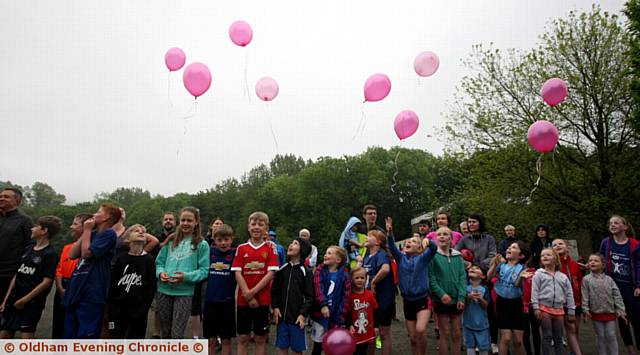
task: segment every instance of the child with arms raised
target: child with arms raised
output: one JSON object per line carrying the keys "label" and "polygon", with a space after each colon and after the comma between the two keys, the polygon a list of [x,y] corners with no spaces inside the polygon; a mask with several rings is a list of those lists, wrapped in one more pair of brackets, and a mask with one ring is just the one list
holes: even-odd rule
{"label": "child with arms raised", "polygon": [[398,265],[399,286],[403,301],[404,314],[413,354],[426,354],[426,330],[430,315],[428,295],[429,289],[429,271],[428,267],[430,262],[436,254],[436,244],[428,239],[423,239],[428,249],[423,251],[422,237],[410,237],[404,244],[404,253],[399,250],[394,240],[392,219],[388,216],[385,221],[389,240],[389,248]]}

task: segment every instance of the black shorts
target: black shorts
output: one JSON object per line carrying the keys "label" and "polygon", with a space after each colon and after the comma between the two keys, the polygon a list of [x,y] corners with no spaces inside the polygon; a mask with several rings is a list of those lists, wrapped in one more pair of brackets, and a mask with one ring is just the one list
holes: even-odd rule
{"label": "black shorts", "polygon": [[433,306],[434,314],[435,312],[438,316],[447,317],[456,317],[461,315],[462,314],[462,310],[458,310],[457,305],[456,303],[450,305],[446,305],[440,302],[435,302],[434,301]]}
{"label": "black shorts", "polygon": [[411,301],[409,300],[403,299],[403,308],[405,320],[413,321],[417,320],[417,313],[423,310],[429,310],[429,301],[428,296],[420,299]]}
{"label": "black shorts", "polygon": [[384,309],[379,308],[374,310],[374,327],[377,328],[381,326],[387,327],[391,325],[392,318],[395,313],[395,304],[393,304]]}
{"label": "black shorts", "polygon": [[[10,297],[0,319],[0,329],[4,330],[25,332],[26,333],[35,333],[37,325],[41,317],[43,310],[43,308],[39,305],[31,303],[26,304],[22,309],[18,310],[14,307]],[[8,305],[10,301],[12,305]]]}
{"label": "black shorts", "polygon": [[205,281],[201,281],[196,283],[194,288],[194,292],[192,297],[191,310],[191,316],[199,316],[203,314],[202,310],[203,310],[204,299],[203,294],[206,290],[206,286]]}
{"label": "black shorts", "polygon": [[237,332],[241,335],[249,335],[253,331],[254,335],[259,336],[265,335],[269,333],[269,306],[260,306],[256,308],[251,308],[247,306],[237,307]]}
{"label": "black shorts", "polygon": [[503,298],[497,295],[496,304],[498,327],[502,330],[524,330],[524,308],[522,298],[518,297],[513,299]]}
{"label": "black shorts", "polygon": [[236,336],[236,328],[235,303],[223,302],[205,302],[203,315],[204,317],[204,325],[203,330],[205,339],[214,338],[218,336],[222,339],[230,339]]}

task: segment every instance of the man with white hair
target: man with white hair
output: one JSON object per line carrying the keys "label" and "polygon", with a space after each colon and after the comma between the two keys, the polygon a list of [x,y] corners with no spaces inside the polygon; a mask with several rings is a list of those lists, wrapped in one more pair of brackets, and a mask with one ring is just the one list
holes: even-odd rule
{"label": "man with white hair", "polygon": [[317,248],[315,245],[311,244],[310,237],[310,232],[308,229],[304,228],[299,231],[299,237],[306,240],[310,242],[312,250],[306,260],[310,260],[309,261],[308,267],[312,269],[313,268],[315,268],[317,262],[317,258],[318,252]]}

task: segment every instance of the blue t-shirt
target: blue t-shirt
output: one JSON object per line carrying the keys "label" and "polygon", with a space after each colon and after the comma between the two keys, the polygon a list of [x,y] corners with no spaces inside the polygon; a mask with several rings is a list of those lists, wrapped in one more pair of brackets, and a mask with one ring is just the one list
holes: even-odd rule
{"label": "blue t-shirt", "polygon": [[328,273],[329,283],[330,285],[326,297],[327,295],[327,301],[328,307],[332,307],[333,303],[335,286],[338,281],[339,274],[340,270],[337,271]]}
{"label": "blue t-shirt", "polygon": [[622,245],[621,245],[612,240],[611,245],[611,273],[610,275],[618,287],[625,303],[634,300],[633,292],[634,292],[632,283],[631,270],[630,245],[629,241]]}
{"label": "blue t-shirt", "polygon": [[210,266],[206,294],[206,302],[228,302],[233,303],[235,299],[234,292],[235,294],[236,284],[235,276],[231,271],[231,267],[236,251],[235,247],[225,252],[224,252],[213,245],[210,249]]}
{"label": "blue t-shirt", "polygon": [[81,259],[78,263],[71,277],[62,302],[66,306],[71,306],[80,302],[102,304],[106,304],[111,272],[111,261],[115,253],[116,240],[117,236],[114,230],[110,228],[98,234],[95,230],[91,235],[91,243],[89,249],[92,255],[86,259]]}
{"label": "blue t-shirt", "polygon": [[[473,301],[466,304],[463,312],[462,323],[464,328],[475,330],[484,330],[489,328],[489,324],[487,310],[481,306],[482,305],[478,302]],[[481,285],[475,289],[472,285],[467,285],[467,294],[472,294],[472,292],[480,293],[485,300],[489,303],[489,293],[484,286]]]}
{"label": "blue t-shirt", "polygon": [[524,265],[518,264],[512,266],[505,262],[504,262],[498,266],[497,283],[496,281],[495,290],[498,295],[503,298],[514,299],[522,296],[522,288],[517,286],[516,283],[521,273],[524,269]]}
{"label": "blue t-shirt", "polygon": [[363,266],[368,272],[367,288],[370,288],[370,283],[384,264],[388,264],[389,268],[389,272],[386,277],[385,277],[376,284],[375,288],[376,300],[381,310],[386,310],[395,303],[395,287],[393,279],[393,273],[391,269],[391,261],[389,256],[384,250],[379,250],[376,254],[372,256],[367,252],[363,261]]}

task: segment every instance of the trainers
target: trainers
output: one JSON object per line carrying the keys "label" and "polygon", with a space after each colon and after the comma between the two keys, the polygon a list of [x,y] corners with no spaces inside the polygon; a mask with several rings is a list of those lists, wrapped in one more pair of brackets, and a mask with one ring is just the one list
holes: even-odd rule
{"label": "trainers", "polygon": [[567,347],[568,343],[567,345],[567,341],[565,337],[563,335],[562,339],[562,343],[564,347]]}
{"label": "trainers", "polygon": [[215,353],[220,353],[222,349],[222,345],[220,337],[217,337],[216,342],[215,349]]}
{"label": "trainers", "polygon": [[376,339],[375,343],[376,347],[376,349],[382,349],[382,344],[380,336],[377,336]]}
{"label": "trainers", "polygon": [[493,343],[491,345],[491,350],[492,354],[499,354],[499,348],[497,344]]}

